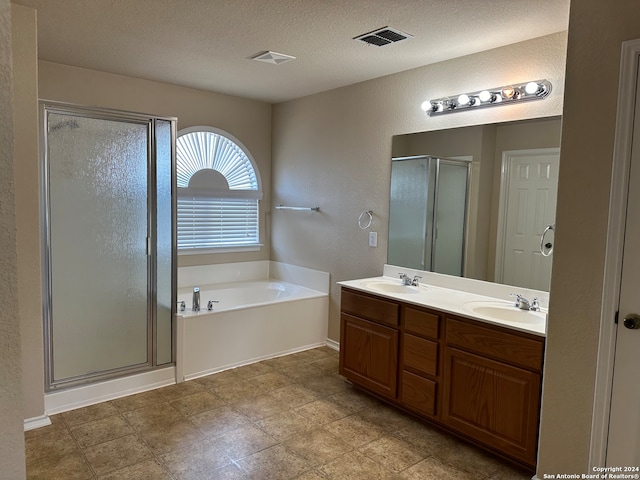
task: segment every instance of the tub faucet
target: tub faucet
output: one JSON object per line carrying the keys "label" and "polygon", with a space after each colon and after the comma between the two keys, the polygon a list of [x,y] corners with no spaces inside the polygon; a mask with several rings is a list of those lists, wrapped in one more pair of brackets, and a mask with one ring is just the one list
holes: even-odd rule
{"label": "tub faucet", "polygon": [[199,287],[194,287],[193,292],[192,307],[192,311],[196,312],[200,311],[200,291]]}

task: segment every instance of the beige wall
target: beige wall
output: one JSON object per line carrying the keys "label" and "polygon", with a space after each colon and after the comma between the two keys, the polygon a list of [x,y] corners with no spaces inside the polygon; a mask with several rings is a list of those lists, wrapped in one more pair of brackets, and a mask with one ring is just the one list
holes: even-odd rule
{"label": "beige wall", "polygon": [[202,125],[215,127],[230,133],[246,146],[251,153],[259,168],[264,192],[260,215],[261,229],[261,240],[265,245],[259,252],[228,254],[193,255],[180,255],[179,266],[249,261],[269,259],[269,216],[271,173],[271,104],[167,84],[41,61],[39,65],[39,95],[41,99],[74,103],[84,105],[124,110],[178,118],[178,130],[188,127]]}
{"label": "beige wall", "polygon": [[[637,0],[618,0],[614,5],[596,0],[572,1],[568,38],[566,88],[564,111],[555,245],[541,424],[538,477],[542,479],[544,473],[588,473],[588,466],[602,292],[609,196],[614,139],[621,42],[640,37],[640,10]],[[586,99],[604,93],[607,100],[594,104]]]}
{"label": "beige wall", "polygon": [[11,6],[8,0],[0,0],[0,182],[3,186],[0,190],[0,304],[4,306],[0,311],[0,457],[1,461],[0,474],[2,478],[19,480],[26,477],[25,468],[23,425],[20,325],[18,308],[12,307],[18,305],[17,277],[16,224],[13,173],[14,160],[13,141],[14,127],[12,97],[13,74],[12,59],[12,39]]}
{"label": "beige wall", "polygon": [[16,233],[18,261],[17,267],[23,358],[24,416],[28,418],[41,416],[44,412],[43,386],[44,382],[42,322],[41,263],[41,247],[39,203],[38,108],[37,72],[37,43],[36,10],[13,3],[12,10],[14,69],[14,77],[21,80],[14,82],[14,127],[15,131],[14,148],[15,153],[14,168],[16,215]]}
{"label": "beige wall", "polygon": [[[334,285],[337,281],[381,274],[386,259],[391,146],[392,136],[398,134],[520,119],[561,115],[565,64],[566,33],[559,33],[538,39],[432,65],[276,105],[273,118],[273,203],[308,206],[320,205],[320,213],[274,211],[272,223],[272,260],[285,262],[330,272],[332,281],[329,338],[339,340],[339,289]],[[552,93],[543,101],[429,118],[419,107],[423,100],[546,77],[554,86]],[[368,233],[358,228],[357,219],[362,210],[373,210],[374,220],[371,229],[379,234],[377,248],[368,247]]]}

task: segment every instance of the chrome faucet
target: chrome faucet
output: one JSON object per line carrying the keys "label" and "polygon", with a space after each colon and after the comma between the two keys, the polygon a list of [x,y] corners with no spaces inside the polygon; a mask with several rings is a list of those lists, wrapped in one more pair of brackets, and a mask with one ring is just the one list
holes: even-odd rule
{"label": "chrome faucet", "polygon": [[540,311],[539,299],[535,296],[532,302],[530,302],[523,296],[519,294],[511,294],[516,297],[516,300],[514,306],[522,310]]}
{"label": "chrome faucet", "polygon": [[208,311],[212,311],[213,309],[213,304],[215,303],[219,303],[219,301],[217,300],[209,300],[207,305],[207,309]]}
{"label": "chrome faucet", "polygon": [[200,311],[200,291],[199,287],[194,287],[193,291],[192,306],[192,311],[196,312]]}
{"label": "chrome faucet", "polygon": [[404,273],[400,273],[399,276],[401,280],[403,285],[410,286],[418,286],[419,284],[419,280],[423,277],[415,275],[413,279],[412,279],[407,275]]}

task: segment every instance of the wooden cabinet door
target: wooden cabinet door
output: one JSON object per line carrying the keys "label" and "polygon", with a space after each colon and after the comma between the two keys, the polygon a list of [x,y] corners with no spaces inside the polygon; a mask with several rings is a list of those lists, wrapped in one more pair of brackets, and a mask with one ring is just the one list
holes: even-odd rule
{"label": "wooden cabinet door", "polygon": [[340,373],[355,383],[387,397],[395,399],[397,395],[398,331],[354,316],[342,313],[341,320]]}
{"label": "wooden cabinet door", "polygon": [[443,420],[446,424],[455,429],[532,466],[536,463],[537,432],[540,401],[540,374],[488,359],[447,346],[445,354],[445,368]]}

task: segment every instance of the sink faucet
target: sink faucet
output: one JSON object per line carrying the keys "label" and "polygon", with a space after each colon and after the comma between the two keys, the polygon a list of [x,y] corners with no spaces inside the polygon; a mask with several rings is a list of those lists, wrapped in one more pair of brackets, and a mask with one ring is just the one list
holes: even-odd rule
{"label": "sink faucet", "polygon": [[194,287],[193,291],[192,306],[192,311],[196,312],[200,311],[200,291],[199,287]]}
{"label": "sink faucet", "polygon": [[539,311],[540,309],[539,301],[537,297],[534,297],[533,301],[529,302],[525,297],[519,294],[511,294],[516,297],[515,305],[514,306],[522,310]]}
{"label": "sink faucet", "polygon": [[415,275],[413,279],[411,279],[407,274],[403,273],[400,273],[399,275],[403,285],[410,286],[418,286],[419,284],[419,280],[423,277]]}

